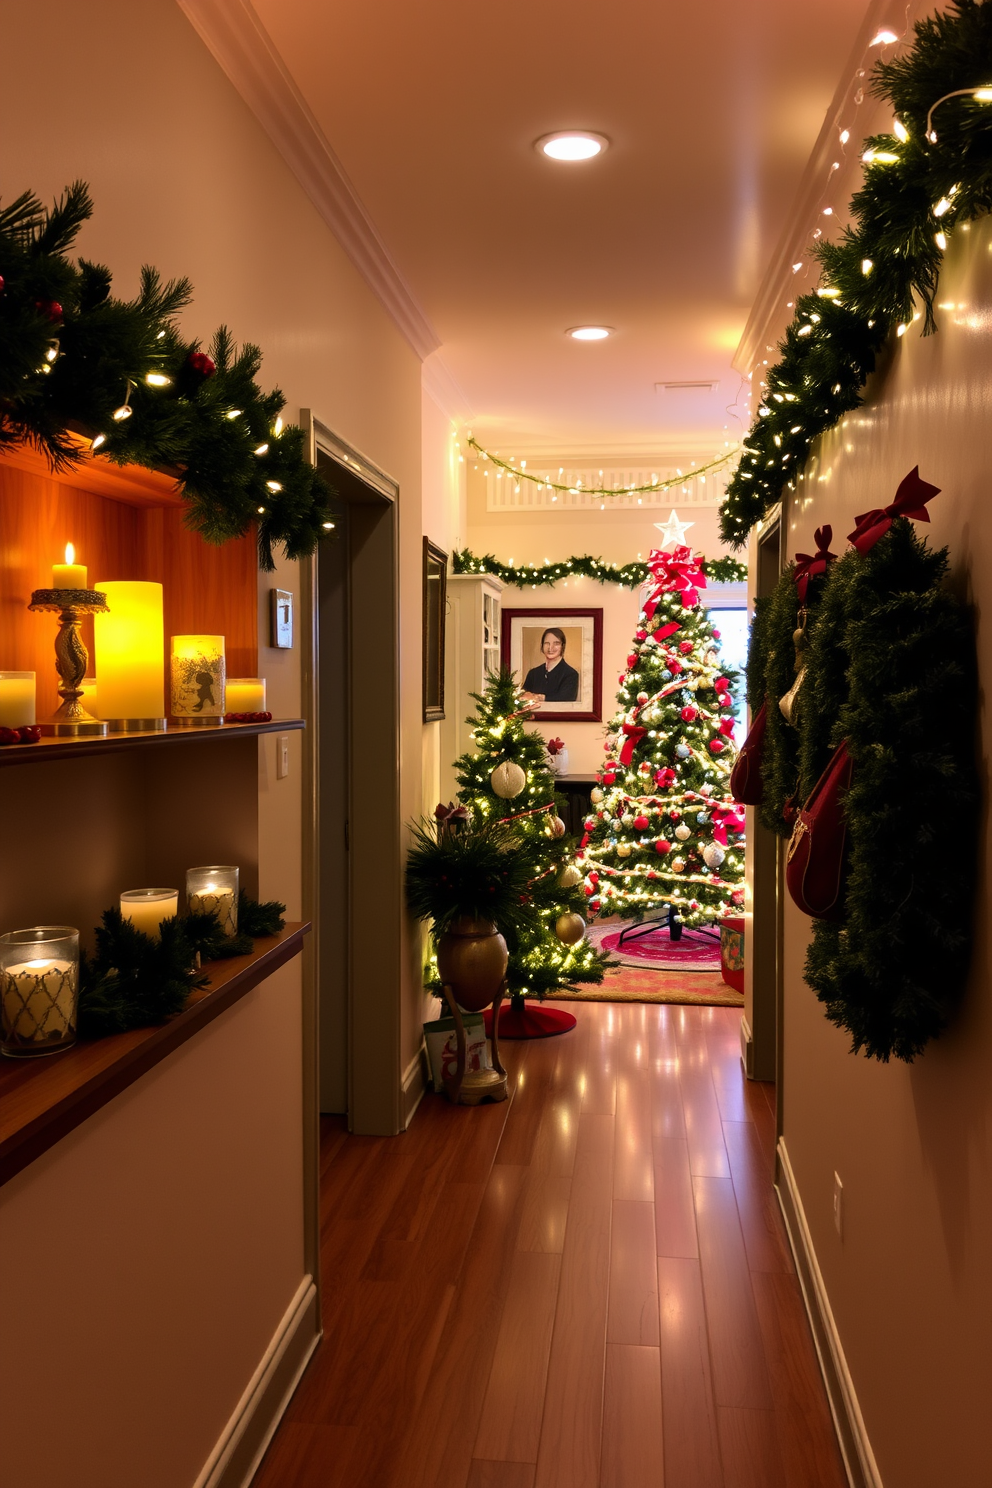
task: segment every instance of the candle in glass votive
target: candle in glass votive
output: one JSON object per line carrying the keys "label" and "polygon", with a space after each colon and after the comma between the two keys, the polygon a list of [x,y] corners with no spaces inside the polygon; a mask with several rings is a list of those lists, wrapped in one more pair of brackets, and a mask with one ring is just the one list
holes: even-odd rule
{"label": "candle in glass votive", "polygon": [[226,712],[231,713],[249,713],[264,712],[266,708],[266,679],[252,678],[228,678],[226,684]]}
{"label": "candle in glass votive", "polygon": [[88,586],[88,570],[86,566],[75,563],[75,554],[73,544],[67,543],[65,549],[65,563],[53,565],[52,574],[52,588],[57,589],[70,589],[85,590]]}
{"label": "candle in glass votive", "polygon": [[154,888],[121,892],[120,898],[120,911],[124,919],[129,920],[135,927],[154,939],[160,939],[160,926],[162,921],[176,916],[178,912],[178,890],[167,888]]}
{"label": "candle in glass votive", "polygon": [[239,870],[237,866],[225,865],[210,865],[187,870],[186,881],[188,907],[191,913],[214,912],[217,916],[223,933],[229,937],[236,935],[237,929],[239,883]]}
{"label": "candle in glass votive", "polygon": [[36,677],[34,672],[0,671],[0,727],[15,728],[34,724],[36,720]]}
{"label": "candle in glass votive", "polygon": [[75,1043],[76,1026],[79,949],[79,931],[67,926],[37,926],[30,929],[11,932],[0,937],[0,1048],[3,1054],[14,1057],[29,1057],[56,1052]]}

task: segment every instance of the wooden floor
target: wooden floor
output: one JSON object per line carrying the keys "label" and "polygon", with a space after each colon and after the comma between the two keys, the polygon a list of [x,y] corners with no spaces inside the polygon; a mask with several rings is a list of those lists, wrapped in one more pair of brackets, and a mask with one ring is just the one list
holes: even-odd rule
{"label": "wooden floor", "polygon": [[774,1126],[772,1088],[743,1081],[739,1057],[739,1013],[736,1009],[571,1003],[579,1027],[560,1038],[504,1046],[513,1094],[508,1103],[471,1110],[427,1096],[406,1135],[391,1139],[349,1137],[335,1120],[327,1122],[322,1155],[324,1338],[258,1473],[254,1488],[677,1488],[842,1488],[846,1485],[793,1267],[771,1185]]}

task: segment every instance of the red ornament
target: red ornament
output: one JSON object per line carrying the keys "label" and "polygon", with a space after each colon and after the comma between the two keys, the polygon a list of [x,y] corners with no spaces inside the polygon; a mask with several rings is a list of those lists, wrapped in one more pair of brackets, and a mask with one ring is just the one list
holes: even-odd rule
{"label": "red ornament", "polygon": [[675,807],[669,809],[669,816],[671,820],[676,822],[680,820],[681,816],[681,812]]}
{"label": "red ornament", "polygon": [[686,705],[681,711],[680,715],[683,721],[688,722],[694,721],[697,716],[697,709],[691,705]]}
{"label": "red ornament", "polygon": [[719,695],[719,705],[724,708],[729,709],[733,708],[733,703],[729,694],[724,693]]}
{"label": "red ornament", "polygon": [[675,677],[681,673],[683,669],[680,663],[676,660],[672,659],[669,663],[669,669]]}
{"label": "red ornament", "polygon": [[650,880],[657,880],[658,876],[657,872],[654,869],[648,870],[646,877]]}
{"label": "red ornament", "polygon": [[63,308],[61,304],[53,300],[35,300],[35,307],[53,323],[60,323],[63,319]]}
{"label": "red ornament", "polygon": [[642,814],[639,814],[634,821],[634,828],[639,831],[643,831],[647,829],[649,825],[648,818]]}
{"label": "red ornament", "polygon": [[[638,630],[635,634],[637,640],[642,641],[647,638],[647,632],[644,630]],[[2,287],[2,280],[0,280],[0,287]]]}
{"label": "red ornament", "polygon": [[683,654],[687,654],[693,650],[694,645],[693,641],[685,640],[679,643],[679,649]]}
{"label": "red ornament", "polygon": [[718,692],[726,690],[729,688],[729,682],[727,678],[723,676],[719,676],[714,679],[714,687]]}
{"label": "red ornament", "polygon": [[638,658],[636,653],[633,652],[628,655],[626,664],[629,671],[636,668]]}
{"label": "red ornament", "polygon": [[210,356],[201,351],[194,351],[189,354],[186,360],[187,367],[204,379],[208,378],[216,372],[216,364]]}
{"label": "red ornament", "polygon": [[608,786],[612,786],[615,782],[616,776],[612,771],[603,775],[603,783]]}
{"label": "red ornament", "polygon": [[735,724],[733,719],[722,719],[718,725],[720,733],[725,736],[733,736]]}
{"label": "red ornament", "polygon": [[601,901],[597,898],[589,901],[588,908],[591,914],[595,915],[599,910],[601,906]]}
{"label": "red ornament", "polygon": [[656,771],[655,780],[658,785],[663,788],[671,784],[676,779],[676,772],[670,767],[663,767]]}
{"label": "red ornament", "polygon": [[715,738],[710,741],[708,746],[711,753],[718,754],[722,752],[725,746],[723,740]]}
{"label": "red ornament", "polygon": [[713,630],[712,634],[715,639],[719,640],[721,637],[721,633],[717,630]]}
{"label": "red ornament", "polygon": [[588,876],[588,881],[595,887],[600,881],[598,872],[591,872]]}
{"label": "red ornament", "polygon": [[585,893],[587,897],[591,897],[595,892],[595,888],[590,884],[585,885]]}
{"label": "red ornament", "polygon": [[626,674],[621,674],[618,679],[618,685],[623,686],[626,679]]}
{"label": "red ornament", "polygon": [[671,851],[671,843],[667,840],[663,838],[659,838],[655,844],[655,848],[656,852],[663,855]]}
{"label": "red ornament", "polygon": [[580,842],[580,847],[584,849],[588,845],[590,838],[587,832],[582,838]]}

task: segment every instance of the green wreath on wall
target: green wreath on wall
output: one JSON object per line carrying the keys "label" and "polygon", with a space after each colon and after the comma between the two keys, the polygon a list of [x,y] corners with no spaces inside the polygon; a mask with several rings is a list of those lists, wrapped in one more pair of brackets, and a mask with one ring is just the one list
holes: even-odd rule
{"label": "green wreath on wall", "polygon": [[56,471],[74,468],[87,452],[72,435],[82,435],[100,455],[120,465],[132,464],[174,473],[187,507],[189,524],[208,541],[218,544],[256,531],[260,567],[271,571],[276,545],[292,560],[309,555],[334,528],[331,489],[309,463],[302,429],[282,423],[283,395],[277,389],[265,394],[256,383],[262,353],[252,344],[237,348],[225,326],[216,331],[207,351],[180,335],[174,322],[193,294],[186,278],[163,283],[154,268],[143,267],[139,294],[129,302],[113,297],[108,268],[66,255],[93,206],[86,185],[76,181],[48,211],[30,191],[0,209],[0,452],[26,441],[43,451]]}

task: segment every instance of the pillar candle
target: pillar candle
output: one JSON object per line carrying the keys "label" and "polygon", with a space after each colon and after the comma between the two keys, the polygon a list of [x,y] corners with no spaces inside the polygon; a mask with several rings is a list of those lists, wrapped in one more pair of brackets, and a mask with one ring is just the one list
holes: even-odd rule
{"label": "pillar candle", "polygon": [[176,916],[178,912],[178,890],[165,888],[124,891],[120,897],[120,910],[123,917],[131,922],[138,929],[154,939],[160,939],[160,926],[162,921]]}
{"label": "pillar candle", "polygon": [[65,549],[65,562],[61,564],[54,564],[52,572],[52,588],[57,589],[87,589],[88,571],[86,566],[74,562],[75,555],[73,544],[67,543]]}
{"label": "pillar candle", "polygon": [[266,708],[266,679],[248,678],[226,679],[226,711],[230,713],[247,713],[264,712]]}
{"label": "pillar candle", "polygon": [[0,671],[0,727],[14,728],[34,724],[36,720],[36,678],[34,672]]}
{"label": "pillar candle", "polygon": [[165,716],[163,589],[161,584],[141,581],[100,581],[95,587],[107,596],[108,613],[98,614],[94,618],[97,677],[96,713],[102,720],[157,720]]}

